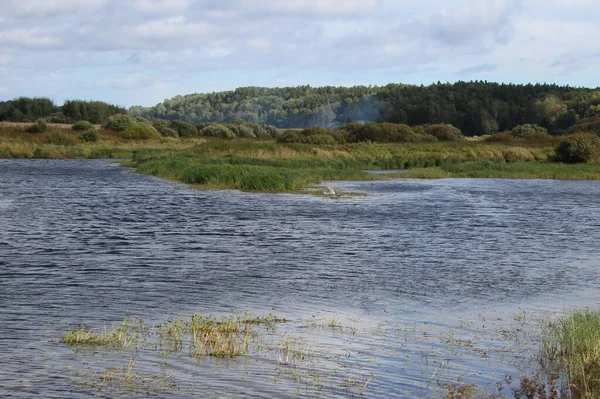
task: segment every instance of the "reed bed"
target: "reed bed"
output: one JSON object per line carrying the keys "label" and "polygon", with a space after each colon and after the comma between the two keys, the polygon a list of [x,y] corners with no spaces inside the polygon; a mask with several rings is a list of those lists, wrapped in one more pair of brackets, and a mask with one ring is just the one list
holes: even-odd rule
{"label": "reed bed", "polygon": [[28,133],[18,126],[0,127],[0,158],[105,158],[132,159],[128,165],[136,168],[138,172],[179,181],[205,189],[234,189],[263,192],[307,192],[307,188],[324,180],[368,180],[392,178],[398,176],[377,176],[366,174],[364,170],[410,169],[402,178],[444,178],[448,177],[554,179],[600,179],[600,164],[569,165],[551,162],[554,156],[554,141],[537,142],[517,140],[507,142],[471,141],[389,144],[359,143],[329,145],[281,144],[271,140],[243,139],[230,140],[211,138],[163,138],[159,140],[126,140],[113,131],[99,130],[99,141],[89,142],[78,132],[53,126],[43,134]]}
{"label": "reed bed", "polygon": [[571,312],[557,322],[550,324],[543,335],[541,357],[542,366],[551,373],[557,370],[562,378],[563,395],[578,398],[600,398],[600,311],[584,309]]}

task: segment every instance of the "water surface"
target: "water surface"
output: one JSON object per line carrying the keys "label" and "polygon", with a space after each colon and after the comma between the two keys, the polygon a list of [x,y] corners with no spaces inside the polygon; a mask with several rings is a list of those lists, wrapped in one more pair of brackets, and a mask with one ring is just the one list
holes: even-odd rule
{"label": "water surface", "polygon": [[[56,342],[67,329],[82,323],[99,328],[135,314],[152,324],[192,313],[225,314],[234,310],[275,313],[295,321],[277,329],[300,336],[330,353],[313,368],[334,380],[351,368],[354,381],[369,381],[366,397],[437,396],[439,387],[459,375],[478,383],[492,383],[508,373],[518,373],[522,365],[494,355],[481,356],[505,345],[497,333],[521,321],[514,312],[534,312],[597,304],[600,230],[600,186],[598,182],[453,179],[426,181],[403,180],[330,184],[337,190],[364,191],[369,196],[339,199],[287,194],[261,194],[226,191],[198,191],[182,185],[134,173],[109,162],[82,160],[0,160],[0,352],[0,396],[29,397],[162,396],[166,393],[108,390],[94,383],[96,373],[135,357],[147,373],[168,372],[178,381],[170,396],[297,396],[344,397],[358,390],[328,380],[317,388],[297,385],[297,379],[269,353],[238,360],[191,359],[185,356],[161,358],[150,351],[123,354],[112,351],[79,351]],[[351,332],[330,331],[323,327],[332,316],[355,329]],[[476,342],[469,350],[456,345],[455,335]],[[335,354],[351,352],[343,365]]]}

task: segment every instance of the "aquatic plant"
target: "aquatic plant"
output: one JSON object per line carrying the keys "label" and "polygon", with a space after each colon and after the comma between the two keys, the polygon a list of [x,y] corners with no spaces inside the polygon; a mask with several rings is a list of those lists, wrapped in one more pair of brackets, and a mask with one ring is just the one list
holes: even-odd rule
{"label": "aquatic plant", "polygon": [[563,386],[568,388],[572,396],[578,398],[597,398],[600,394],[600,311],[594,310],[578,310],[567,314],[563,319],[549,325],[543,336],[542,343],[541,359],[542,365],[550,370],[559,370],[563,379]]}
{"label": "aquatic plant", "polygon": [[139,343],[142,338],[142,330],[143,322],[139,319],[135,319],[132,323],[126,317],[122,323],[109,329],[105,328],[103,332],[97,333],[83,325],[75,329],[70,330],[61,338],[60,342],[69,345],[83,345],[106,346],[116,348],[128,348],[134,346]]}

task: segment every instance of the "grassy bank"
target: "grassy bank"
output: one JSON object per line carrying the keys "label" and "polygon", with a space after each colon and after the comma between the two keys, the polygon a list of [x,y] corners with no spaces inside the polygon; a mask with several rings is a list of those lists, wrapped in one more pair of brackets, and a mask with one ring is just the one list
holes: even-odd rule
{"label": "grassy bank", "polygon": [[156,140],[128,140],[111,131],[99,130],[99,141],[86,141],[82,134],[63,128],[50,128],[47,132],[39,134],[26,133],[21,127],[0,126],[0,158],[104,158],[133,159],[129,164],[140,172],[179,181],[205,188],[224,188],[271,192],[300,192],[313,184],[326,180],[367,180],[396,177],[400,175],[374,176],[362,171],[378,169],[410,169],[409,173],[400,176],[407,178],[446,178],[451,177],[553,179],[600,179],[600,163],[570,165],[550,162],[555,150],[551,143],[533,142],[500,143],[481,141],[467,141],[390,144],[361,143],[328,145],[290,144],[277,143],[273,140],[241,139],[232,140],[213,138],[163,138]]}

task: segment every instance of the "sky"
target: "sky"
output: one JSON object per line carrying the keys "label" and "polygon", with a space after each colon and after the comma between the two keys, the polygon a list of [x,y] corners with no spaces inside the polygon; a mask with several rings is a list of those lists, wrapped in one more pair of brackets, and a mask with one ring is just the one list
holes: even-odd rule
{"label": "sky", "polygon": [[591,87],[600,87],[600,0],[191,0],[0,0],[0,101],[22,96],[49,97],[59,104],[68,99],[100,100],[127,107],[135,105],[151,106],[177,95],[229,90],[242,86],[278,87],[304,85],[321,86],[384,85],[388,83],[423,84],[475,80],[515,83],[552,83]]}

